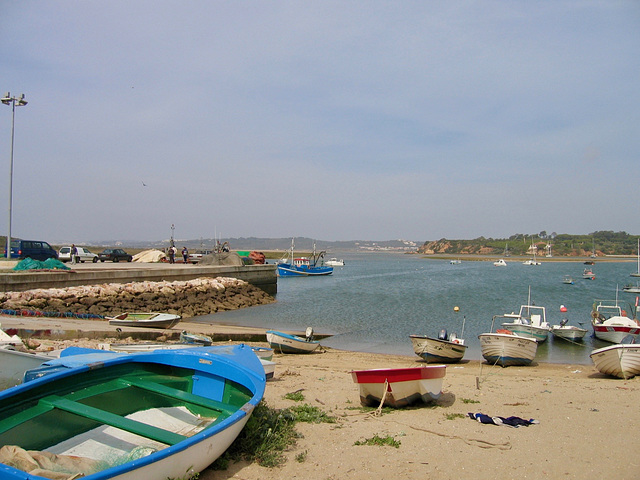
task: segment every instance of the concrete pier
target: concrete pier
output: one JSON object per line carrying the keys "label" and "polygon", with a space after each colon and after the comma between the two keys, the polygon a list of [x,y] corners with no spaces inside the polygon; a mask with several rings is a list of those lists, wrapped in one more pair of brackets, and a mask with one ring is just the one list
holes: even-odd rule
{"label": "concrete pier", "polygon": [[145,263],[132,262],[128,263],[88,263],[73,265],[67,264],[73,270],[37,271],[14,272],[10,270],[16,262],[4,261],[0,263],[0,291],[22,291],[39,288],[60,288],[72,286],[101,284],[108,283],[124,283],[144,281],[168,281],[189,280],[201,277],[229,277],[241,279],[261,289],[272,296],[277,292],[277,284],[276,265],[220,266],[203,266],[187,264]]}

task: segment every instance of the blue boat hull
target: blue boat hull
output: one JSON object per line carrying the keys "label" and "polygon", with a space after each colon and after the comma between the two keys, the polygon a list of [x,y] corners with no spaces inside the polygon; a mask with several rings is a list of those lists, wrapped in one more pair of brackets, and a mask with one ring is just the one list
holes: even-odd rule
{"label": "blue boat hull", "polygon": [[[249,346],[239,345],[124,354],[84,349],[65,351],[63,357],[44,364],[32,380],[0,393],[0,445],[13,445],[26,450],[42,450],[66,438],[93,431],[94,426],[107,425],[140,435],[167,447],[152,449],[147,456],[106,465],[84,477],[91,480],[158,478],[181,478],[201,471],[219,456],[234,440],[263,396],[265,385],[264,369]],[[203,412],[205,416],[217,409],[219,418],[200,431],[189,436],[175,433],[163,425],[153,426],[129,419],[128,415],[150,407],[178,407],[185,404],[195,414]],[[0,478],[20,480],[42,478],[0,462]],[[33,434],[26,440],[24,431],[33,432],[32,425],[45,420],[60,427],[44,429],[42,435]],[[125,396],[129,402],[117,401]],[[43,446],[32,444],[39,441]]]}
{"label": "blue boat hull", "polygon": [[329,275],[333,273],[333,267],[327,266],[316,267],[304,266],[300,266],[292,265],[287,263],[283,263],[278,265],[278,276],[320,276]]}

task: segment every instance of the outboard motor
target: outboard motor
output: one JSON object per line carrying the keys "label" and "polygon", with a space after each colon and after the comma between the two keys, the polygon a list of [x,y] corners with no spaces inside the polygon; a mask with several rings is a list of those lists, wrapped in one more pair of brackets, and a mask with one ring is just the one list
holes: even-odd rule
{"label": "outboard motor", "polygon": [[307,327],[306,331],[305,332],[306,340],[307,342],[311,342],[313,340],[313,336],[314,332],[312,327]]}
{"label": "outboard motor", "polygon": [[438,339],[443,340],[447,340],[448,336],[447,330],[446,329],[442,329],[439,334],[438,337]]}

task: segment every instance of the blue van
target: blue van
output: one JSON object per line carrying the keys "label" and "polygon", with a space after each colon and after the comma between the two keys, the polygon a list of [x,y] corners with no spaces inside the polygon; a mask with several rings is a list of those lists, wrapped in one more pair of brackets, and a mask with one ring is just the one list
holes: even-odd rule
{"label": "blue van", "polygon": [[[20,258],[18,259],[30,258],[34,260],[38,260],[43,261],[49,258],[58,258],[58,253],[50,245],[50,244],[44,241],[20,240],[11,240],[11,258]],[[3,253],[6,258],[6,246]]]}

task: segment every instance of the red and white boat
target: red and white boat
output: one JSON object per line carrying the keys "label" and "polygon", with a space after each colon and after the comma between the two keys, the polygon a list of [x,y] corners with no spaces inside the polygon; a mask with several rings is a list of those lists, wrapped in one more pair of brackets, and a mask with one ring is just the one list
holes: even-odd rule
{"label": "red and white boat", "polygon": [[446,371],[446,365],[430,365],[418,367],[360,370],[351,372],[354,382],[359,385],[361,404],[378,407],[384,398],[383,404],[395,408],[407,406],[421,400],[425,403],[437,400],[441,394],[443,381]]}
{"label": "red and white boat", "polygon": [[640,325],[636,319],[629,318],[624,310],[619,306],[617,301],[596,300],[592,314],[592,325],[596,338],[613,343],[620,343],[625,336],[632,335],[635,339],[640,333]]}

